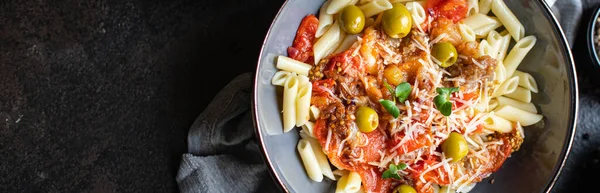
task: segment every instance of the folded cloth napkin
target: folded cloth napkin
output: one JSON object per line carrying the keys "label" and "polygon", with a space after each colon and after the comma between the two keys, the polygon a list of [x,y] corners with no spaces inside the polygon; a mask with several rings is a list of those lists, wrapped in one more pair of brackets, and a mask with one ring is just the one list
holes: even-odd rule
{"label": "folded cloth napkin", "polygon": [[[271,177],[261,156],[260,148],[255,139],[251,112],[250,112],[253,81],[251,73],[244,73],[233,80],[220,91],[204,111],[200,114],[191,127],[188,134],[188,153],[183,155],[176,180],[182,193],[201,192],[215,193],[278,192],[282,191]],[[572,45],[581,13],[581,2],[577,0],[558,0],[553,9],[560,21]],[[550,3],[555,3],[551,0],[546,0]]]}

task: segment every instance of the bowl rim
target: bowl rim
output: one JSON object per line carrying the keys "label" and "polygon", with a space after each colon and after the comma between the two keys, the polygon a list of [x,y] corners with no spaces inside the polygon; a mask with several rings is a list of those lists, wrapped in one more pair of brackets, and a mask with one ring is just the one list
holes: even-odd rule
{"label": "bowl rim", "polygon": [[[569,65],[570,63],[570,69],[567,65],[566,70],[572,72],[567,74],[568,78],[571,80],[570,85],[571,91],[570,95],[572,100],[571,105],[572,110],[569,119],[568,127],[572,128],[565,134],[564,144],[561,151],[556,164],[554,166],[552,173],[552,177],[546,184],[542,192],[549,193],[556,183],[565,165],[570,153],[572,147],[577,124],[579,108],[579,92],[576,68],[571,49],[568,43],[567,38],[558,20],[545,0],[532,0],[537,2],[541,5],[541,9],[549,16],[550,23],[557,29],[557,35],[559,38],[560,50],[561,48]],[[259,82],[260,68],[265,48],[266,43],[275,23],[279,18],[283,10],[289,2],[291,0],[286,0],[284,2],[273,19],[264,39],[260,50],[255,73],[252,98],[251,100],[253,121],[256,138],[257,138],[259,143],[262,157],[268,167],[268,171],[272,178],[277,184],[279,189],[285,192],[291,192],[284,184],[283,179],[275,170],[274,164],[268,155],[264,140],[257,115],[258,111],[257,99],[258,97],[257,86]],[[596,14],[600,13],[598,9]]]}
{"label": "bowl rim", "polygon": [[600,14],[600,5],[599,5],[594,8],[594,11],[592,15],[592,16],[588,22],[587,29],[586,37],[588,49],[589,54],[592,61],[596,66],[600,66],[600,57],[598,53],[597,48],[595,45],[594,34],[595,36],[596,29],[595,31],[596,25],[596,20],[599,18]]}

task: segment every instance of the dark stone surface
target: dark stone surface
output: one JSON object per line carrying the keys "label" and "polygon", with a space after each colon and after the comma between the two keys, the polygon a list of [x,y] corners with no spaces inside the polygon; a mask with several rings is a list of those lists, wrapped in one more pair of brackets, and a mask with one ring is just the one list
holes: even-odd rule
{"label": "dark stone surface", "polygon": [[187,130],[194,120],[221,87],[241,72],[254,71],[260,47],[270,24],[283,1],[267,0],[176,0],[120,0],[116,1],[100,0],[87,1],[71,0],[0,0],[0,192],[178,192],[175,177],[182,153],[186,151]]}
{"label": "dark stone surface", "polygon": [[[0,192],[178,192],[178,187],[174,179],[182,153],[186,151],[186,137],[188,127],[221,87],[238,74],[254,70],[260,47],[267,29],[283,0],[195,0],[126,0],[116,1],[100,0],[88,1],[66,0],[7,0],[0,3]],[[600,171],[600,76],[600,69],[591,66],[583,37],[580,33],[574,50],[579,76],[582,111],[573,150],[555,192],[579,192],[585,188],[595,188],[597,176]],[[593,4],[586,7],[582,23],[587,22]]]}

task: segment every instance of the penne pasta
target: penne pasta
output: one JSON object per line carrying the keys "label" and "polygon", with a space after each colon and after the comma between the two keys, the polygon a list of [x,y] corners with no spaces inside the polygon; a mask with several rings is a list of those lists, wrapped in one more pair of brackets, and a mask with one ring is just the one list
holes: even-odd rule
{"label": "penne pasta", "polygon": [[525,32],[524,31],[524,27],[518,19],[506,5],[503,0],[492,0],[491,10],[494,14],[500,21],[506,29],[516,41],[517,41],[521,40],[524,36]]}
{"label": "penne pasta", "polygon": [[416,26],[417,28],[422,30],[421,27],[421,26],[425,21],[427,18],[427,14],[425,10],[422,5],[417,2],[408,2],[407,4],[406,2],[406,7],[409,11],[411,14],[413,22],[413,26]]}
{"label": "penne pasta", "polygon": [[331,0],[331,1],[328,6],[326,10],[326,13],[329,14],[335,14],[337,13],[352,2],[352,0]]}
{"label": "penne pasta", "polygon": [[319,108],[315,106],[311,106],[310,108],[310,112],[311,120],[316,121],[316,119],[318,119],[320,113],[320,109]]}
{"label": "penne pasta", "polygon": [[458,28],[462,38],[463,38],[464,41],[471,42],[476,40],[476,35],[472,28],[466,25],[461,23],[462,24],[458,24]]}
{"label": "penne pasta", "polygon": [[493,57],[494,50],[490,44],[489,44],[487,40],[482,40],[479,45],[478,48],[478,55],[479,57],[487,55],[491,57]]}
{"label": "penne pasta", "polygon": [[517,88],[514,92],[504,95],[506,97],[521,101],[521,102],[530,103],[531,101],[531,93],[529,90],[522,87],[517,87]]}
{"label": "penne pasta", "polygon": [[334,20],[333,18],[333,14],[328,14],[326,10],[332,0],[329,0],[324,2],[319,11],[319,22],[316,33],[316,38],[318,38],[322,36],[326,31],[332,25]]}
{"label": "penne pasta", "polygon": [[499,107],[496,111],[495,109],[495,114],[507,120],[520,123],[523,126],[529,126],[534,124],[540,121],[543,117],[542,115],[531,113],[520,109],[509,105],[504,105],[506,106]]}
{"label": "penne pasta", "polygon": [[531,35],[524,38],[519,41],[515,44],[510,52],[506,57],[503,62],[506,68],[506,76],[511,77],[518,66],[522,61],[530,50],[532,49],[536,42],[536,37]]}
{"label": "penne pasta", "polygon": [[492,95],[494,97],[500,96],[515,92],[518,86],[518,77],[512,77],[512,78],[505,80],[502,84],[498,86]]}
{"label": "penne pasta", "polygon": [[349,49],[358,39],[359,35],[358,34],[354,34],[352,35],[348,35],[342,40],[340,44],[333,53],[336,54],[336,53],[340,53]]}
{"label": "penne pasta", "polygon": [[510,121],[494,114],[494,112],[491,112],[485,120],[484,119],[483,126],[484,128],[502,133],[509,133],[512,131],[513,127],[513,123]]}
{"label": "penne pasta", "polygon": [[493,0],[480,0],[479,3],[479,13],[484,14],[488,14],[491,9],[491,5]]}
{"label": "penne pasta", "polygon": [[536,82],[534,78],[528,73],[523,72],[518,70],[516,70],[513,75],[514,76],[519,77],[519,86],[528,89],[532,92],[534,93],[538,93],[538,87]]}
{"label": "penne pasta", "polygon": [[283,86],[288,77],[291,73],[286,71],[279,71],[277,72],[276,72],[272,79],[272,84],[278,86]]}
{"label": "penne pasta", "polygon": [[497,98],[494,98],[490,100],[488,106],[488,111],[491,111],[498,107],[499,104]]}
{"label": "penne pasta", "polygon": [[401,3],[412,2],[416,0],[388,0],[392,3]]}
{"label": "penne pasta", "polygon": [[499,54],[500,47],[501,47],[503,42],[503,38],[499,33],[494,30],[491,30],[487,37],[487,41],[489,44],[491,48],[491,51],[489,56],[495,59],[497,59]]}
{"label": "penne pasta", "polygon": [[511,40],[511,36],[508,34],[503,35],[501,33],[499,34],[503,36],[502,37],[502,41],[499,47],[498,55],[496,59],[499,61],[503,61],[505,58],[508,51],[509,45]]}
{"label": "penne pasta", "polygon": [[504,30],[501,32],[500,31],[500,35],[505,36],[506,35],[510,35],[508,31],[506,29]]}
{"label": "penne pasta", "polygon": [[298,75],[298,89],[296,101],[296,126],[300,127],[301,126],[305,124],[310,118],[309,112],[310,110],[310,102],[312,94],[312,85],[309,80],[307,76],[302,75]]}
{"label": "penne pasta", "polygon": [[532,103],[527,103],[509,98],[501,96],[499,97],[497,97],[496,100],[498,104],[498,106],[503,106],[508,105],[527,111],[533,113],[537,113],[537,110],[534,104]]}
{"label": "penne pasta", "polygon": [[473,30],[477,37],[486,37],[489,32],[501,26],[503,26],[502,25],[498,19],[494,17],[489,16],[479,13],[467,17],[462,22]]}
{"label": "penne pasta", "polygon": [[321,182],[323,179],[323,175],[320,169],[316,156],[315,156],[313,148],[308,140],[304,139],[300,139],[297,146],[297,149],[299,153],[305,169],[310,179],[317,182]]}
{"label": "penne pasta", "polygon": [[478,0],[468,0],[468,9],[467,16],[469,16],[479,13],[479,4]]}
{"label": "penne pasta", "polygon": [[342,32],[340,28],[338,20],[337,22],[336,20],[323,36],[316,41],[313,47],[314,56],[315,60],[315,64],[318,64],[322,58],[326,56],[329,51],[341,40]]}
{"label": "penne pasta", "polygon": [[322,174],[326,177],[332,180],[336,180],[329,163],[329,161],[327,157],[324,153],[322,149],[323,149],[319,143],[316,139],[309,136],[304,136],[307,137],[302,139],[306,139],[310,144],[314,153]]}
{"label": "penne pasta", "polygon": [[288,132],[293,129],[296,124],[296,101],[298,89],[298,77],[295,73],[291,73],[293,74],[289,75],[284,85],[283,98],[283,131]]}
{"label": "penne pasta", "polygon": [[374,0],[370,2],[360,6],[359,7],[362,11],[365,17],[365,18],[369,18],[373,16],[386,10],[392,9],[392,4],[387,0]]}
{"label": "penne pasta", "polygon": [[353,192],[357,192],[360,190],[361,184],[361,179],[358,173],[353,171],[349,172],[346,185],[344,188],[345,192],[349,192],[347,193]]}
{"label": "penne pasta", "polygon": [[313,132],[314,124],[313,122],[309,121],[308,121],[303,125],[302,126],[302,130],[306,132],[310,137],[315,137]]}
{"label": "penne pasta", "polygon": [[309,71],[312,67],[311,65],[301,62],[285,56],[280,55],[277,59],[277,63],[276,66],[278,69],[290,72],[294,72],[294,73],[303,75],[307,76]]}
{"label": "penne pasta", "polygon": [[507,77],[506,76],[506,70],[502,62],[500,61],[499,61],[497,66],[494,72],[495,78],[493,79],[499,82],[503,82],[505,81]]}
{"label": "penne pasta", "polygon": [[345,190],[345,188],[347,184],[348,179],[348,175],[343,175],[345,176],[341,176],[337,182],[336,186],[335,193],[346,193]]}

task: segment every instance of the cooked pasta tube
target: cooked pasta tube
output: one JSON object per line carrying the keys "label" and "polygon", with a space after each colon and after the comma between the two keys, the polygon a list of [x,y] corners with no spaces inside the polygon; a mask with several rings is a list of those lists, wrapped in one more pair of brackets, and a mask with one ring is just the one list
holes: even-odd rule
{"label": "cooked pasta tube", "polygon": [[502,133],[508,133],[512,131],[513,127],[512,125],[513,123],[501,117],[494,114],[494,112],[491,112],[485,120],[484,119],[483,126],[484,128]]}
{"label": "cooked pasta tube", "polygon": [[489,44],[491,48],[490,57],[497,59],[498,59],[499,52],[503,42],[503,38],[497,31],[493,30],[491,30],[486,39]]}
{"label": "cooked pasta tube", "polygon": [[491,11],[492,11],[515,40],[515,41],[519,41],[525,36],[524,27],[522,24],[518,19],[506,5],[503,0],[493,0],[492,3],[491,7]]}
{"label": "cooked pasta tube", "polygon": [[298,75],[298,85],[298,89],[296,101],[296,126],[300,127],[301,126],[305,124],[310,118],[310,102],[312,94],[312,85],[309,80],[307,76],[302,75]]}
{"label": "cooked pasta tube", "polygon": [[479,3],[479,13],[484,14],[488,14],[491,9],[491,5],[493,0],[480,0]]}
{"label": "cooked pasta tube", "polygon": [[284,85],[283,98],[283,131],[288,132],[293,129],[296,124],[296,101],[298,89],[298,77],[295,73],[291,73],[286,80]]}
{"label": "cooked pasta tube", "polygon": [[495,58],[492,56],[494,51],[492,47],[488,42],[487,40],[483,40],[479,43],[478,50],[478,57],[487,55],[493,58]]}
{"label": "cooked pasta tube", "polygon": [[341,176],[337,182],[336,186],[335,193],[345,193],[345,188],[347,184],[348,179],[348,175],[343,175],[345,176]]}
{"label": "cooked pasta tube", "polygon": [[346,35],[343,40],[342,40],[340,44],[333,53],[336,54],[336,53],[340,53],[349,49],[358,39],[359,35],[358,34],[354,34],[352,35]]}
{"label": "cooked pasta tube", "polygon": [[358,173],[353,171],[351,171],[350,173],[349,171],[347,182],[345,187],[344,188],[345,192],[358,192],[360,189],[361,185],[361,181],[362,181]]}
{"label": "cooked pasta tube", "polygon": [[478,0],[468,0],[468,9],[467,16],[473,15],[477,13],[479,13],[479,4]]}
{"label": "cooked pasta tube", "polygon": [[317,120],[320,114],[320,109],[317,107],[313,105],[313,106],[310,107],[310,112],[311,120],[316,121],[316,118]]}
{"label": "cooked pasta tube", "polygon": [[328,14],[327,11],[326,11],[331,1],[332,0],[329,0],[324,2],[319,11],[319,22],[316,33],[316,37],[318,38],[322,36],[326,31],[333,23],[334,19],[333,18],[333,14]]}
{"label": "cooked pasta tube", "polygon": [[507,77],[506,76],[506,70],[504,64],[500,61],[499,61],[497,66],[494,72],[495,78],[493,79],[499,82],[503,82],[505,81]]}
{"label": "cooked pasta tube", "polygon": [[321,182],[323,179],[323,175],[321,171],[315,154],[313,148],[308,140],[304,139],[300,139],[297,146],[297,149],[299,153],[305,169],[310,179],[317,182]]}
{"label": "cooked pasta tube", "polygon": [[307,140],[310,144],[314,152],[315,158],[316,158],[322,174],[326,177],[332,180],[336,180],[329,163],[329,161],[327,157],[323,151],[323,149],[319,142],[314,138],[309,136],[303,136],[302,138]]}
{"label": "cooked pasta tube", "polygon": [[352,2],[352,0],[331,0],[331,1],[329,5],[326,10],[327,14],[335,14],[337,13]]}
{"label": "cooked pasta tube", "polygon": [[338,21],[335,21],[330,28],[326,31],[324,35],[316,41],[313,47],[314,56],[315,60],[315,64],[318,64],[322,58],[326,56],[327,52],[329,52],[334,45],[335,45],[341,40],[342,32],[340,28],[339,23]]}
{"label": "cooked pasta tube", "polygon": [[512,78],[505,80],[502,84],[498,86],[492,95],[494,97],[500,96],[515,92],[518,86],[518,77],[512,77]]}
{"label": "cooked pasta tube", "polygon": [[518,122],[523,126],[529,126],[534,124],[540,121],[543,117],[542,115],[531,113],[520,109],[509,105],[504,105],[506,106],[499,107],[496,111],[495,109],[495,114],[503,118],[514,122]]}
{"label": "cooked pasta tube", "polygon": [[460,28],[458,28],[461,35],[464,41],[471,42],[476,40],[476,35],[472,28],[462,23],[457,26]]}
{"label": "cooked pasta tube", "polygon": [[518,70],[516,70],[513,76],[515,76],[519,77],[519,86],[528,89],[532,92],[534,93],[538,93],[538,87],[536,82],[534,78],[528,73],[523,72]]}
{"label": "cooked pasta tube", "polygon": [[503,61],[505,58],[508,51],[509,45],[510,45],[511,37],[509,34],[504,34],[506,35],[499,34],[502,35],[502,41],[499,47],[498,55],[496,59],[499,61]]}
{"label": "cooked pasta tube", "polygon": [[409,11],[411,14],[414,26],[415,24],[420,30],[422,23],[424,23],[427,17],[427,14],[425,10],[422,5],[417,2],[408,2],[407,4],[406,2],[406,7]]}
{"label": "cooked pasta tube", "polygon": [[536,37],[532,35],[523,38],[515,44],[510,52],[506,57],[503,62],[506,68],[507,73],[506,73],[508,77],[512,76],[514,72],[525,57],[533,47],[535,45],[536,41]]}
{"label": "cooked pasta tube", "polygon": [[278,86],[283,86],[285,82],[290,74],[290,72],[284,71],[280,71],[276,72],[272,79],[272,84]]}
{"label": "cooked pasta tube", "polygon": [[301,62],[285,56],[280,55],[277,59],[277,63],[276,66],[278,69],[299,74],[307,76],[309,71],[312,67],[311,65]]}
{"label": "cooked pasta tube", "polygon": [[462,23],[468,26],[472,29],[474,29],[483,28],[487,26],[491,26],[496,25],[497,22],[498,24],[498,21],[493,19],[493,17],[479,13],[466,17],[463,21],[462,19]]}
{"label": "cooked pasta tube", "polygon": [[496,98],[499,106],[503,106],[508,105],[527,111],[533,113],[537,113],[537,110],[534,104],[532,103],[527,103],[509,98],[501,96],[500,96]]}
{"label": "cooked pasta tube", "polygon": [[386,10],[391,9],[392,9],[392,4],[387,0],[374,0],[370,2],[360,6],[359,7],[362,11],[366,19],[367,18],[371,17]]}
{"label": "cooked pasta tube", "polygon": [[530,90],[526,89],[522,87],[517,87],[514,92],[504,95],[506,97],[521,101],[526,103],[530,103],[531,101],[531,94]]}
{"label": "cooked pasta tube", "polygon": [[499,104],[497,98],[494,98],[490,100],[488,106],[488,111],[491,111],[498,107]]}
{"label": "cooked pasta tube", "polygon": [[314,127],[314,123],[310,121],[307,121],[302,127],[303,130],[307,132],[307,134],[311,136],[311,137],[315,137],[313,131]]}

